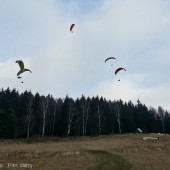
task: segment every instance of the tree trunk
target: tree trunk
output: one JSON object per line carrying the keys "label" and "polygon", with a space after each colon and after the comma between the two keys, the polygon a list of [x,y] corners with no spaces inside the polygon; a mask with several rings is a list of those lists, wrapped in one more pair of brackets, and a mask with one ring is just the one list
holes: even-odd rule
{"label": "tree trunk", "polygon": [[115,108],[116,113],[117,121],[119,129],[119,133],[121,134],[121,128],[120,115],[120,110],[119,105],[120,104],[116,103],[116,110]]}
{"label": "tree trunk", "polygon": [[49,101],[48,97],[47,95],[47,97],[43,99],[42,104],[43,120],[42,133],[42,138],[44,138],[45,132],[46,121],[46,117],[48,106],[48,99]]}
{"label": "tree trunk", "polygon": [[31,137],[30,136],[30,123],[28,123],[27,130],[27,138]]}
{"label": "tree trunk", "polygon": [[83,132],[83,137],[85,134],[85,105],[83,103],[83,126],[82,124]]}
{"label": "tree trunk", "polygon": [[32,106],[32,99],[29,103],[28,110],[27,120],[28,124],[27,125],[27,138],[31,137],[30,136],[30,126],[32,118],[32,111],[33,113]]}
{"label": "tree trunk", "polygon": [[53,123],[52,132],[52,136],[54,136],[54,132],[55,124],[56,110],[56,105],[54,106],[53,119]]}
{"label": "tree trunk", "polygon": [[100,113],[99,104],[98,105],[98,121],[99,131],[99,135],[101,135],[101,117]]}
{"label": "tree trunk", "polygon": [[86,111],[85,124],[85,136],[87,132],[87,125],[89,113],[89,103],[87,101],[87,105],[85,106],[87,106]]}
{"label": "tree trunk", "polygon": [[46,112],[43,112],[43,121],[42,134],[42,138],[44,138],[45,130],[46,118]]}
{"label": "tree trunk", "polygon": [[71,126],[73,118],[73,115],[71,106],[70,104],[69,111],[69,115],[68,124],[68,128],[67,135],[69,135],[71,130]]}

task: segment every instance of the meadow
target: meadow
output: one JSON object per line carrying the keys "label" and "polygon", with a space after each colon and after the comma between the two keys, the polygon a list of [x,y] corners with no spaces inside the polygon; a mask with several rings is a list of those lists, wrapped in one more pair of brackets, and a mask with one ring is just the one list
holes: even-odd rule
{"label": "meadow", "polygon": [[[168,170],[170,166],[170,135],[144,134],[123,134],[121,135],[113,135],[93,137],[83,137],[55,138],[35,139],[7,140],[0,140],[0,169],[17,170],[31,169],[36,170],[113,170]],[[161,138],[158,140],[150,140],[144,141],[142,138],[145,136],[158,136]]]}

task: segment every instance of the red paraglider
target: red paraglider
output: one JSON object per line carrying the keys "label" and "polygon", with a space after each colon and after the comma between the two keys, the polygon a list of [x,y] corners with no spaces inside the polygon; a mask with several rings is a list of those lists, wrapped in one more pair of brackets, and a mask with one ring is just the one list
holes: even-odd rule
{"label": "red paraglider", "polygon": [[70,28],[70,32],[73,32],[73,28],[75,25],[76,24],[71,24]]}
{"label": "red paraglider", "polygon": [[119,71],[124,70],[126,71],[126,69],[121,67],[115,70],[115,76]]}

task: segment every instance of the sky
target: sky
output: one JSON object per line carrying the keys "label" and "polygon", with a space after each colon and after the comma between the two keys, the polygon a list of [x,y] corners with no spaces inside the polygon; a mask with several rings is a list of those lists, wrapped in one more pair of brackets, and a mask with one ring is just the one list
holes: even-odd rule
{"label": "sky", "polygon": [[[88,0],[84,1],[76,0],[31,0],[27,1],[19,0],[0,0],[0,88],[14,88],[21,93],[26,90],[30,91],[34,94],[38,92],[41,96],[50,94],[55,98],[63,98],[67,95],[73,98],[79,98],[83,95],[87,97],[97,96],[101,96],[109,100],[117,100],[121,99],[125,102],[132,101],[135,105],[138,99],[148,107],[158,108],[160,106],[169,111],[170,109],[170,73],[169,69],[170,59],[170,1],[166,0]],[[22,60],[27,68],[33,72],[26,72],[22,74],[22,78],[23,84],[19,78],[18,80],[16,75],[19,70],[16,60]],[[113,74],[118,67],[124,67],[127,71],[120,71],[117,75]],[[116,58],[105,63],[105,59],[112,56]],[[71,23],[74,23],[73,33],[69,31]]]}

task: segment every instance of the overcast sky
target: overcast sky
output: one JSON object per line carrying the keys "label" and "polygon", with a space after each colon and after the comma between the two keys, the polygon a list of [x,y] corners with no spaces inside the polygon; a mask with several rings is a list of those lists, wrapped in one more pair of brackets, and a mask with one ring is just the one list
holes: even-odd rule
{"label": "overcast sky", "polygon": [[[121,99],[125,102],[131,100],[135,105],[138,99],[149,107],[151,106],[155,108],[161,106],[165,109],[170,110],[170,17],[170,0],[164,0],[80,0],[5,0],[0,0],[0,86],[4,88],[10,87],[10,89],[16,88],[21,93],[29,89],[34,95],[37,91],[40,95],[45,95],[52,94],[54,98],[65,97],[67,93],[72,98],[81,97],[83,93],[86,96],[102,96],[108,99],[114,100]],[[26,68],[30,69],[33,73],[27,72],[23,73],[22,77],[23,83],[18,79],[16,75],[19,70],[19,66],[14,62],[17,60],[23,60]],[[114,72],[117,67],[124,67],[126,71],[120,71],[115,77]],[[73,22],[75,26],[72,34],[68,29]],[[106,58],[112,56],[117,60],[110,60],[106,63],[104,62]]]}

